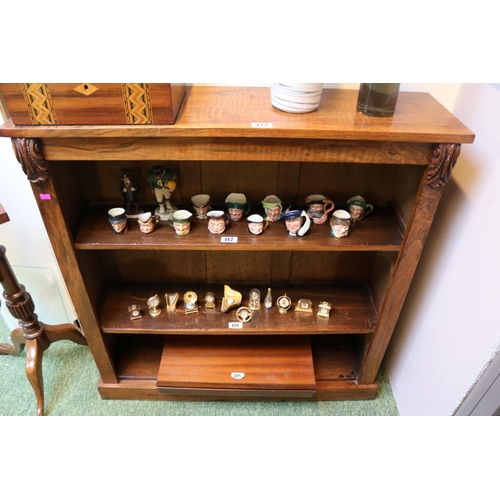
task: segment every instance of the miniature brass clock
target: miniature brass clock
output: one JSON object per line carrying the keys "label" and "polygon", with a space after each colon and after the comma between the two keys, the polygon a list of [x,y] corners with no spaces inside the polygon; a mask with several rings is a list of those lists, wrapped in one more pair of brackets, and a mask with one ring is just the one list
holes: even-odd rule
{"label": "miniature brass clock", "polygon": [[307,299],[299,299],[299,300],[295,308],[296,313],[297,312],[307,313],[311,313],[313,312],[313,308],[311,300]]}
{"label": "miniature brass clock", "polygon": [[139,305],[133,304],[135,305],[131,305],[128,307],[128,311],[130,315],[130,319],[133,320],[139,319],[142,318],[142,313]]}
{"label": "miniature brass clock", "polygon": [[331,304],[325,301],[324,301],[319,304],[318,309],[317,317],[321,318],[328,319],[330,315],[331,305]]}
{"label": "miniature brass clock", "polygon": [[239,292],[230,288],[228,285],[224,285],[224,294],[221,305],[221,311],[224,313],[230,309],[241,304],[242,298],[242,294]]}
{"label": "miniature brass clock", "polygon": [[252,311],[247,307],[240,307],[236,312],[236,316],[239,321],[243,323],[246,322],[250,321],[252,318]]}
{"label": "miniature brass clock", "polygon": [[152,317],[156,317],[161,314],[161,308],[158,307],[160,303],[160,298],[157,294],[147,299],[147,304],[149,308],[149,312]]}
{"label": "miniature brass clock", "polygon": [[207,292],[205,296],[205,308],[208,309],[215,309],[216,306],[215,301],[215,296],[213,292]]}
{"label": "miniature brass clock", "polygon": [[176,307],[179,296],[179,292],[176,292],[172,293],[165,293],[165,297],[167,306],[167,310],[174,311],[176,310]]}
{"label": "miniature brass clock", "polygon": [[286,313],[290,307],[291,307],[292,303],[291,299],[285,294],[286,295],[280,296],[277,300],[277,306],[281,314],[282,313]]}

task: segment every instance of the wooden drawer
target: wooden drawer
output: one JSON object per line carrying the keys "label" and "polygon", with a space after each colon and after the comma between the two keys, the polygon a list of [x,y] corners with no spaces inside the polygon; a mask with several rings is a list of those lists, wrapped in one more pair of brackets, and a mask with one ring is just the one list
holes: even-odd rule
{"label": "wooden drawer", "polygon": [[157,382],[158,389],[163,393],[176,394],[218,396],[222,398],[226,396],[273,397],[311,397],[316,392],[316,386],[310,337],[306,336],[166,336]]}
{"label": "wooden drawer", "polygon": [[185,93],[185,84],[161,83],[152,84],[144,83],[58,83],[54,84],[38,83],[2,83],[0,89],[8,112],[15,125],[168,125],[174,123]]}

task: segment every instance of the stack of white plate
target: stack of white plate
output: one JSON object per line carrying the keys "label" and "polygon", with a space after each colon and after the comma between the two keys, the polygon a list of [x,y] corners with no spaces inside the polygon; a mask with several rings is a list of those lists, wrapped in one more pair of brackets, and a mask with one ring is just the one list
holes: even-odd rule
{"label": "stack of white plate", "polygon": [[315,110],[319,105],[323,88],[323,83],[271,83],[271,101],[273,106],[283,111],[291,113],[307,113]]}

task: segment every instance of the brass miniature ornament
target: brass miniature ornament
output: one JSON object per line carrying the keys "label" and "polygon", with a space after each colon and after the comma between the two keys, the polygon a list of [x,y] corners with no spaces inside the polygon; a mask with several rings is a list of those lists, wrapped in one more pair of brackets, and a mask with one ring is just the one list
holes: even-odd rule
{"label": "brass miniature ornament", "polygon": [[149,312],[152,317],[156,317],[160,315],[161,313],[161,309],[162,308],[158,307],[160,303],[160,298],[157,294],[147,299],[147,304],[149,308]]}
{"label": "brass miniature ornament", "polygon": [[328,319],[330,315],[331,308],[331,304],[325,301],[324,301],[319,304],[318,309],[317,317],[320,318]]}
{"label": "brass miniature ornament", "polygon": [[197,294],[193,291],[189,291],[185,293],[183,298],[184,302],[185,314],[189,314],[198,313],[198,309],[197,300],[198,299]]}
{"label": "brass miniature ornament", "polygon": [[259,290],[255,288],[250,290],[249,297],[249,309],[253,311],[260,310],[261,306],[260,299],[261,295]]}
{"label": "brass miniature ornament", "polygon": [[241,306],[236,312],[236,316],[239,321],[243,323],[250,321],[252,318],[252,311],[247,307]]}
{"label": "brass miniature ornament", "polygon": [[242,294],[239,292],[231,289],[228,285],[224,285],[224,295],[222,300],[221,309],[223,313],[227,312],[228,310],[241,304],[242,298]]}
{"label": "brass miniature ornament", "polygon": [[175,311],[179,297],[179,293],[178,292],[175,292],[171,293],[165,293],[166,304],[167,306],[167,310],[171,311]]}
{"label": "brass miniature ornament", "polygon": [[130,315],[130,319],[132,320],[141,319],[142,317],[142,312],[140,306],[136,304],[135,304],[128,306],[128,311]]}
{"label": "brass miniature ornament", "polygon": [[273,304],[271,288],[268,288],[267,294],[266,294],[264,302],[264,306],[267,310],[268,309],[272,308],[272,302]]}
{"label": "brass miniature ornament", "polygon": [[299,299],[299,300],[295,308],[295,312],[304,313],[311,313],[313,312],[313,308],[311,300],[307,299]]}
{"label": "brass miniature ornament", "polygon": [[279,310],[280,313],[286,313],[290,308],[292,304],[292,302],[290,298],[285,294],[286,295],[280,296],[277,300],[277,306]]}
{"label": "brass miniature ornament", "polygon": [[215,296],[213,292],[207,292],[205,296],[205,308],[208,309],[215,309],[216,305],[215,300]]}

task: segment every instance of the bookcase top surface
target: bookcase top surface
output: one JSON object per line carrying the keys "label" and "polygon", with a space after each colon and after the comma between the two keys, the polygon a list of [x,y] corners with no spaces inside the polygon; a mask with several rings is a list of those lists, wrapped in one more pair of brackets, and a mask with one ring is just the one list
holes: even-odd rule
{"label": "bookcase top surface", "polygon": [[42,125],[16,126],[9,120],[0,127],[0,137],[27,138],[73,138],[78,137],[109,138],[113,137],[148,138],[188,137],[193,138],[253,138],[385,141],[448,143],[473,143],[475,134],[429,94],[414,92],[400,92],[395,114],[388,118],[378,118],[366,116],[356,111],[357,90],[339,89],[324,89],[319,108],[311,113],[299,114],[287,113],[272,107],[269,87],[240,87],[194,86],[188,88],[176,121],[174,125],[128,125],[124,126],[104,125],[75,126],[67,125]]}

